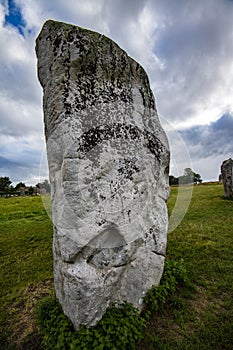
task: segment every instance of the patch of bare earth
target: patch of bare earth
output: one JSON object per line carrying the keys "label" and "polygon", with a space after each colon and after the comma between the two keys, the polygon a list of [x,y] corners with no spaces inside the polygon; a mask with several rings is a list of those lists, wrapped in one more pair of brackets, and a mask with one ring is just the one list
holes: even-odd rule
{"label": "patch of bare earth", "polygon": [[36,286],[30,286],[25,289],[18,299],[18,300],[12,303],[9,309],[9,318],[11,321],[11,336],[10,343],[16,345],[16,349],[38,349],[41,341],[41,338],[39,334],[39,330],[35,322],[34,313],[34,308],[38,301],[46,296],[53,295],[54,289],[53,279],[48,279],[43,281]]}
{"label": "patch of bare earth", "polygon": [[207,291],[201,286],[196,286],[196,291],[193,295],[193,299],[186,300],[187,305],[185,307],[189,312],[189,319],[181,320],[177,321],[174,315],[174,308],[172,305],[169,309],[169,304],[165,306],[164,310],[160,313],[156,314],[153,318],[150,323],[149,329],[151,334],[155,334],[158,338],[163,339],[169,338],[174,340],[174,342],[178,343],[185,337],[193,333],[197,330],[197,323],[201,322],[203,316],[202,316],[206,309],[213,306],[216,301],[210,300],[207,295]]}
{"label": "patch of bare earth", "polygon": [[[195,293],[193,294],[193,298],[187,301],[187,310],[189,310],[190,319],[180,325],[174,322],[171,326],[169,323],[169,333],[173,334],[173,338],[177,341],[181,340],[182,337],[185,337],[190,335],[197,331],[198,326],[203,322],[205,317],[210,311],[212,315],[217,315],[220,310],[225,309],[224,304],[225,299],[223,295],[212,297],[214,296],[208,296],[208,290],[201,286],[195,285]],[[162,328],[164,332],[164,324],[160,328],[160,323],[158,326],[159,330]]]}

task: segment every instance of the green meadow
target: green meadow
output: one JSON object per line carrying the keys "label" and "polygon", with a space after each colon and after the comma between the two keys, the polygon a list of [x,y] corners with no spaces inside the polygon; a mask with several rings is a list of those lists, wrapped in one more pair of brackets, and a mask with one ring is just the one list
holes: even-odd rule
{"label": "green meadow", "polygon": [[[219,184],[204,184],[194,186],[191,204],[184,218],[178,227],[168,235],[167,257],[171,260],[183,260],[192,286],[179,287],[176,291],[158,311],[154,313],[147,325],[144,338],[138,345],[138,350],[148,350],[152,349],[167,350],[215,350],[232,349],[233,337],[233,201],[223,199],[223,186]],[[42,337],[35,321],[34,309],[40,299],[54,294],[53,287],[52,234],[52,224],[45,210],[40,197],[16,197],[12,198],[0,198],[0,262],[1,274],[0,278],[1,304],[0,318],[1,328],[0,349],[40,349]],[[178,187],[172,187],[168,204],[170,214],[177,198]]]}

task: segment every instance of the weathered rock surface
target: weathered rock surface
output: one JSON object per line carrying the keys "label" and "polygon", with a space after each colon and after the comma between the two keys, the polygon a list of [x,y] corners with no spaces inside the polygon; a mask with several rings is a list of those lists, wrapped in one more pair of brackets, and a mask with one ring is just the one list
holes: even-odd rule
{"label": "weathered rock surface", "polygon": [[223,181],[224,189],[224,193],[225,197],[232,198],[233,198],[233,161],[230,157],[230,159],[223,161],[222,165],[221,166],[221,180]]}
{"label": "weathered rock surface", "polygon": [[126,301],[141,309],[143,296],[150,287],[159,283],[163,270],[168,220],[166,202],[169,193],[168,180],[169,154],[167,139],[158,119],[153,95],[150,89],[147,76],[142,67],[132,59],[115,43],[103,35],[74,26],[49,20],[45,23],[37,39],[36,48],[38,59],[38,76],[44,91],[44,119],[51,187],[54,233],[54,273],[56,294],[64,310],[77,329],[82,323],[88,327],[98,323],[109,305]]}

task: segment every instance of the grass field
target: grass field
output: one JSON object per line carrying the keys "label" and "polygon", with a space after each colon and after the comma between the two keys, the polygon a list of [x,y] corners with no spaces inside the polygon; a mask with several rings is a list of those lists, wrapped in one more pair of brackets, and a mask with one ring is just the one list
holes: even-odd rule
{"label": "grass field", "polygon": [[[223,199],[223,186],[218,184],[195,186],[190,207],[182,222],[173,232],[169,233],[167,252],[168,258],[178,260],[182,258],[189,273],[193,288],[184,288],[178,291],[152,319],[148,325],[145,340],[140,344],[138,349],[189,350],[213,350],[232,349],[233,345],[233,215],[233,201]],[[53,294],[52,267],[52,224],[45,211],[40,197],[21,197],[17,198],[0,199],[0,235],[1,275],[0,279],[1,287],[1,311],[0,315],[1,329],[0,349],[38,349],[41,339],[34,321],[33,308],[39,299],[46,295]],[[175,203],[178,188],[173,186],[168,204],[170,214]]]}
{"label": "grass field", "polygon": [[51,293],[53,269],[52,262],[52,225],[45,211],[40,197],[16,197],[6,199],[0,198],[0,236],[1,276],[0,280],[1,300],[0,299],[1,307],[0,319],[1,325],[1,337],[2,347],[0,349],[5,349],[9,345],[16,343],[11,349],[16,349],[27,335],[35,330],[33,318],[33,307],[36,301],[42,294]]}

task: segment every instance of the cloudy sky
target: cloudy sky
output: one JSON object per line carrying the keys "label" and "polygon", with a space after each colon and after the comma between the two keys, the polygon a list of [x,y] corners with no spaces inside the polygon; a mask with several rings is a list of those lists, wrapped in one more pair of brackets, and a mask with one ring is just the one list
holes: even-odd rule
{"label": "cloudy sky", "polygon": [[40,179],[40,163],[44,148],[42,101],[42,90],[37,79],[35,49],[35,40],[45,20],[52,19],[71,23],[103,33],[114,40],[146,69],[155,97],[158,111],[161,121],[168,135],[172,152],[171,173],[176,176],[181,175],[184,167],[190,167],[206,181],[217,179],[220,171],[220,166],[223,160],[233,156],[233,1],[229,0],[78,0],[0,0],[0,172],[0,176],[9,176],[14,183],[23,181],[27,184],[36,184]]}

